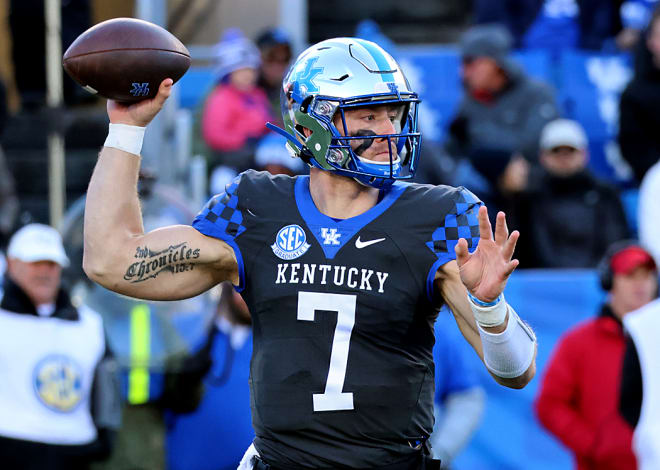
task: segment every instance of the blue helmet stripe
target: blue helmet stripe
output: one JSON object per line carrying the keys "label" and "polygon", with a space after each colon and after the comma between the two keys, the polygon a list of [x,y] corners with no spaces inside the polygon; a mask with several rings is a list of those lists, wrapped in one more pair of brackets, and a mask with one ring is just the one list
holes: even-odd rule
{"label": "blue helmet stripe", "polygon": [[[374,60],[380,70],[392,70],[392,66],[380,49],[370,42],[356,38],[356,42],[365,48]],[[380,73],[383,82],[394,82],[394,75],[391,73]]]}

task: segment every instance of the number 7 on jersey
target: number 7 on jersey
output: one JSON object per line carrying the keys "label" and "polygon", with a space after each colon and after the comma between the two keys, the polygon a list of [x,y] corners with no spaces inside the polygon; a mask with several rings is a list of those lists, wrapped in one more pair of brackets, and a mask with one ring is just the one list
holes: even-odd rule
{"label": "number 7 on jersey", "polygon": [[356,303],[356,295],[334,294],[311,292],[299,292],[298,301],[297,320],[314,321],[316,310],[337,312],[337,322],[333,339],[330,360],[330,364],[324,394],[313,394],[313,408],[315,412],[327,411],[350,410],[354,409],[352,392],[342,392],[346,374],[351,335],[355,323]]}

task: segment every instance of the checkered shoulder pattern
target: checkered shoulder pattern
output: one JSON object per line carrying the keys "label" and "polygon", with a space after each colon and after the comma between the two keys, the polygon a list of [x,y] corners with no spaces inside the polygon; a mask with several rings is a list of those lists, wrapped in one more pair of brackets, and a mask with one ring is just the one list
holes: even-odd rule
{"label": "checkered shoulder pattern", "polygon": [[432,234],[432,239],[425,244],[434,252],[438,259],[445,263],[456,258],[454,249],[460,238],[465,238],[468,244],[469,251],[473,252],[476,248],[479,241],[479,227],[477,214],[482,202],[472,193],[463,187],[459,187],[454,190],[452,197],[455,200],[453,206],[445,216],[441,225],[436,228]]}
{"label": "checkered shoulder pattern", "polygon": [[192,225],[196,229],[205,235],[220,239],[226,241],[232,241],[247,229],[243,224],[243,215],[238,206],[239,197],[238,199],[237,190],[240,182],[241,174],[230,183],[226,185],[224,193],[221,193],[211,198],[205,206],[195,218]]}

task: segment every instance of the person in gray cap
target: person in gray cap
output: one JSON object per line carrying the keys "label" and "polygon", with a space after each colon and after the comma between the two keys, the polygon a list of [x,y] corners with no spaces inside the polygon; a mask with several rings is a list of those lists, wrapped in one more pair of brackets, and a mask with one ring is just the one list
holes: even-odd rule
{"label": "person in gray cap", "polygon": [[[512,37],[504,27],[497,25],[479,25],[471,28],[461,37],[460,46],[462,60],[461,73],[464,89],[464,95],[457,112],[449,127],[449,137],[445,146],[448,153],[458,160],[471,165],[487,183],[481,192],[477,190],[477,195],[491,207],[501,206],[499,179],[511,161],[521,157],[533,162],[537,158],[539,136],[542,128],[545,124],[559,115],[553,91],[548,85],[528,78],[520,67],[510,56]],[[469,181],[457,181],[456,184],[465,184]],[[470,176],[464,179],[474,179]]]}
{"label": "person in gray cap", "polygon": [[533,166],[518,161],[502,178],[502,185],[509,203],[508,212],[514,226],[528,235],[522,243],[520,252],[521,265],[525,267],[554,268],[582,268],[595,267],[609,246],[616,241],[630,237],[624,210],[617,189],[596,177],[587,167],[588,155],[588,141],[584,129],[575,120],[557,119],[550,122],[543,128],[540,139],[539,165]]}
{"label": "person in gray cap", "polygon": [[18,230],[10,239],[7,251],[7,271],[0,289],[0,363],[2,367],[3,384],[0,390],[0,460],[3,468],[34,470],[81,470],[89,468],[91,461],[109,456],[113,432],[119,425],[118,383],[113,373],[113,360],[106,346],[102,320],[97,313],[83,306],[76,308],[61,285],[61,270],[69,264],[60,235],[54,228],[39,224],[30,224]]}

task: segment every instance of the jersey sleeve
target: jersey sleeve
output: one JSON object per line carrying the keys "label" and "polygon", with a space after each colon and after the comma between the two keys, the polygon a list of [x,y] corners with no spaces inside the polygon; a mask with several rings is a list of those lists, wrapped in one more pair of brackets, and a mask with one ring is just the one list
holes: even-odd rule
{"label": "jersey sleeve", "polygon": [[462,187],[457,187],[448,196],[451,201],[443,217],[441,214],[438,225],[432,233],[431,240],[427,241],[426,245],[435,255],[437,260],[430,269],[427,279],[427,290],[430,299],[433,294],[433,282],[435,278],[435,274],[440,267],[450,261],[456,259],[455,248],[460,238],[466,239],[469,253],[473,253],[479,243],[479,232],[478,213],[480,206],[484,204],[470,191]]}
{"label": "jersey sleeve", "polygon": [[439,262],[438,267],[456,258],[454,249],[460,238],[465,238],[470,252],[475,250],[479,241],[478,209],[483,203],[472,193],[466,189],[461,187],[456,189],[452,196],[453,202],[449,210],[444,216],[437,228],[433,231],[431,239],[427,245],[435,254]]}
{"label": "jersey sleeve", "polygon": [[235,254],[239,269],[239,285],[235,286],[239,292],[245,287],[245,274],[243,257],[235,239],[246,230],[243,213],[239,205],[239,188],[243,174],[239,174],[232,182],[226,184],[225,191],[212,197],[194,219],[191,226],[204,235],[222,240],[231,246]]}

